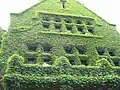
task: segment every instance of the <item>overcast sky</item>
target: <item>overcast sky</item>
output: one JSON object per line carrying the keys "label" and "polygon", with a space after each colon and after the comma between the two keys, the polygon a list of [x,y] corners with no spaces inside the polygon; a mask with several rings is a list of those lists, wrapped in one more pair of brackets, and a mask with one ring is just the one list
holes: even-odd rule
{"label": "overcast sky", "polygon": [[[103,18],[109,22],[113,24],[116,24],[119,31],[120,31],[120,1],[118,0],[77,0],[79,1],[90,9]],[[39,2],[39,0],[0,0],[0,25],[1,25],[3,29],[7,29],[9,25],[10,20],[9,19],[9,13],[13,12],[16,13],[20,12]]]}

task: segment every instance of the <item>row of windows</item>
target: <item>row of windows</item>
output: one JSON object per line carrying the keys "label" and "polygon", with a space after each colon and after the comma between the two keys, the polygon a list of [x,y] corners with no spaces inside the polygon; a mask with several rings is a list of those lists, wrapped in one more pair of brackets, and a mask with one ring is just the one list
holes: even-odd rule
{"label": "row of windows", "polygon": [[97,47],[96,49],[99,55],[101,55],[106,56],[106,52],[108,52],[110,56],[115,56],[116,54],[116,50],[112,48],[113,49],[107,49],[103,47]]}
{"label": "row of windows", "polygon": [[[67,45],[63,47],[65,48],[64,49],[67,54],[74,54],[72,53],[76,52],[76,49],[79,53],[80,54],[85,54],[87,51],[86,46],[82,45]],[[101,55],[106,56],[106,52],[107,50],[110,56],[115,56],[116,54],[116,50],[112,48],[113,49],[107,49],[103,47],[97,47],[96,49],[99,55]],[[43,49],[44,52],[50,52],[52,50],[53,46],[47,43],[46,43],[42,45],[41,45]],[[35,52],[37,50],[38,46],[38,44],[29,44],[27,45],[28,47],[29,52],[30,51],[34,51]]]}
{"label": "row of windows", "polygon": [[[33,56],[27,56],[26,59],[28,64],[36,64],[37,62],[37,56],[31,55]],[[51,65],[54,63],[50,61],[53,61],[50,55],[43,55],[42,57],[43,63],[45,63]],[[75,65],[75,57],[67,57],[71,65]],[[82,65],[86,65],[87,67],[88,64],[87,59],[82,60],[81,58],[80,61]]]}
{"label": "row of windows", "polygon": [[[50,64],[50,65],[54,62],[51,62],[52,60],[51,56],[47,55],[43,55],[43,57],[42,58],[44,63],[46,64]],[[31,56],[26,58],[27,59],[27,63],[30,64],[36,64],[37,62],[37,57],[35,56]],[[75,62],[75,57],[67,57],[71,65],[76,65]],[[81,65],[83,65],[87,66],[88,64],[88,59],[87,59],[83,58],[85,59],[80,59]],[[116,66],[120,66],[120,60],[119,59],[117,60],[112,60],[115,65]]]}
{"label": "row of windows", "polygon": [[[45,52],[50,52],[52,48],[52,45],[48,44],[49,43],[45,43],[40,46],[42,46],[42,50]],[[36,44],[27,44],[28,48],[28,50],[32,52],[36,52],[38,48],[38,44],[34,43]]]}
{"label": "row of windows", "polygon": [[[62,28],[61,30],[62,27],[62,24],[58,24],[54,23],[54,27],[57,32],[62,32]],[[85,27],[81,26],[75,26],[75,27],[78,31],[79,32],[83,34],[85,34]],[[49,30],[50,26],[50,23],[48,22],[43,22],[42,25],[43,27]],[[73,25],[70,25],[66,24],[65,26],[66,28],[65,29],[69,31],[70,31],[74,30]],[[89,27],[87,27],[87,31],[92,34],[94,33],[94,29]]]}
{"label": "row of windows", "polygon": [[[63,47],[67,55],[68,54],[72,54],[77,51],[78,52],[80,53],[78,54],[86,54],[87,50],[86,46],[84,45],[67,45]],[[96,49],[97,53],[101,56],[107,56],[106,53],[107,52],[108,52],[110,56],[115,56],[116,54],[116,50],[112,48],[113,49],[107,49],[103,47],[97,47]],[[49,53],[50,53],[51,49],[52,51],[53,46],[47,43],[44,44],[40,46],[44,47],[43,48],[43,51]],[[36,58],[38,57],[34,56],[28,56],[27,59],[27,63],[33,64],[37,63],[37,59]],[[52,59],[50,55],[43,55],[42,59],[43,57],[43,62],[47,63],[48,64],[53,64],[51,62],[52,60],[50,59]],[[36,52],[38,47],[38,44],[28,44],[28,50],[34,52],[32,51]],[[68,58],[71,65],[75,65],[75,60],[74,62],[75,58],[76,57],[71,57],[67,56],[67,58]],[[87,59],[84,60],[80,59],[82,65],[86,65],[87,67],[88,64]],[[113,61],[115,65],[115,66],[119,66],[120,64],[120,60],[113,60]]]}
{"label": "row of windows", "polygon": [[[50,61],[53,61],[50,55],[43,55],[42,57],[43,63],[51,65],[54,63]],[[36,64],[37,62],[37,56],[31,55],[33,56],[29,55],[31,56],[27,56],[26,59],[28,64]],[[86,58],[80,58],[81,65],[83,65],[87,66],[88,64],[88,59]],[[67,56],[68,59],[71,65],[76,65],[75,62],[75,57],[74,56],[72,57]],[[118,60],[112,60],[115,66],[120,66],[120,59],[116,59]]]}
{"label": "row of windows", "polygon": [[[50,61],[53,61],[50,55],[43,55],[42,57],[43,61],[45,64],[50,64],[51,66],[53,62]],[[36,64],[37,62],[37,57],[33,55],[31,56],[26,57],[28,65],[29,64]],[[83,65],[87,66],[88,64],[88,59],[86,58],[80,58],[81,65]],[[71,65],[75,65],[75,57],[71,57],[67,56],[68,59]],[[116,66],[120,66],[120,60],[119,59],[117,60],[112,60],[115,65]]]}
{"label": "row of windows", "polygon": [[76,52],[76,49],[79,53],[80,54],[85,54],[87,50],[86,51],[86,46],[82,45],[75,45],[77,46],[71,45],[66,45],[68,46],[64,46],[64,48],[65,52],[69,54],[74,54],[72,53]]}
{"label": "row of windows", "polygon": [[[65,23],[70,23],[83,24],[85,23],[87,25],[93,25],[92,21],[88,21],[84,22],[83,20],[79,19],[78,19],[74,21],[73,21],[71,17],[66,17],[64,20]],[[51,19],[48,15],[44,15],[42,18],[43,21],[51,21]],[[56,17],[52,20],[55,22],[62,22],[61,18],[57,17]]]}
{"label": "row of windows", "polygon": [[[86,47],[83,45],[75,45],[77,46],[71,45],[67,45],[63,47],[65,48],[64,49],[67,54],[74,54],[72,53],[76,52],[76,49],[79,53],[80,54],[85,54],[86,50]],[[42,50],[45,52],[49,52],[48,53],[52,50],[53,46],[47,43],[44,44],[40,46],[42,46]],[[28,45],[28,50],[31,51],[36,52],[38,47],[38,44],[28,44],[27,47]]]}

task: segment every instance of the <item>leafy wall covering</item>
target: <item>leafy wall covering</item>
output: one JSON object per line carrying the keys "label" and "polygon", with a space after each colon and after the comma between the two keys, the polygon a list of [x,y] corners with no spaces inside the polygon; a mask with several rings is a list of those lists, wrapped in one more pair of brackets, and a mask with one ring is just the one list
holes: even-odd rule
{"label": "leafy wall covering", "polygon": [[[32,89],[39,90],[37,89],[44,90],[84,90],[82,89],[90,90],[88,89],[97,90],[117,90],[120,86],[120,79],[119,75],[120,67],[119,69],[120,61],[120,36],[116,30],[115,25],[109,23],[88,9],[83,5],[74,0],[42,0],[41,2],[26,10],[22,12],[17,14],[11,12],[11,21],[8,32],[3,33],[2,38],[1,50],[0,54],[1,58],[1,65],[0,65],[3,76],[2,80],[5,90],[34,90]],[[62,1],[64,3],[64,7],[63,5]]]}

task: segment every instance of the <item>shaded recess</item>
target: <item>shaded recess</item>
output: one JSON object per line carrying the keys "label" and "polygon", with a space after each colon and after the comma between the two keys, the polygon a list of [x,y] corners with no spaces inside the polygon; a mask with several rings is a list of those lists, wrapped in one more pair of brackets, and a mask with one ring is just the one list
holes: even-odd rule
{"label": "shaded recess", "polygon": [[105,50],[105,48],[103,47],[97,47],[96,49],[99,55],[104,55],[105,56],[106,55]]}

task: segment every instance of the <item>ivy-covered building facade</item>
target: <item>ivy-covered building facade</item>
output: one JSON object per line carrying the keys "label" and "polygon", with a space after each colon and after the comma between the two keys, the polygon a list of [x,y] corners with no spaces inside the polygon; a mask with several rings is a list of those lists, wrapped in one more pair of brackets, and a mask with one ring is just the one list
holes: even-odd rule
{"label": "ivy-covered building facade", "polygon": [[75,0],[42,0],[37,4],[30,8],[20,13],[11,13],[11,20],[10,25],[8,31],[3,33],[1,43],[0,60],[0,64],[2,75],[2,83],[5,90],[119,90],[120,88],[120,36],[116,29],[115,25],[109,23],[100,17],[80,3]]}

